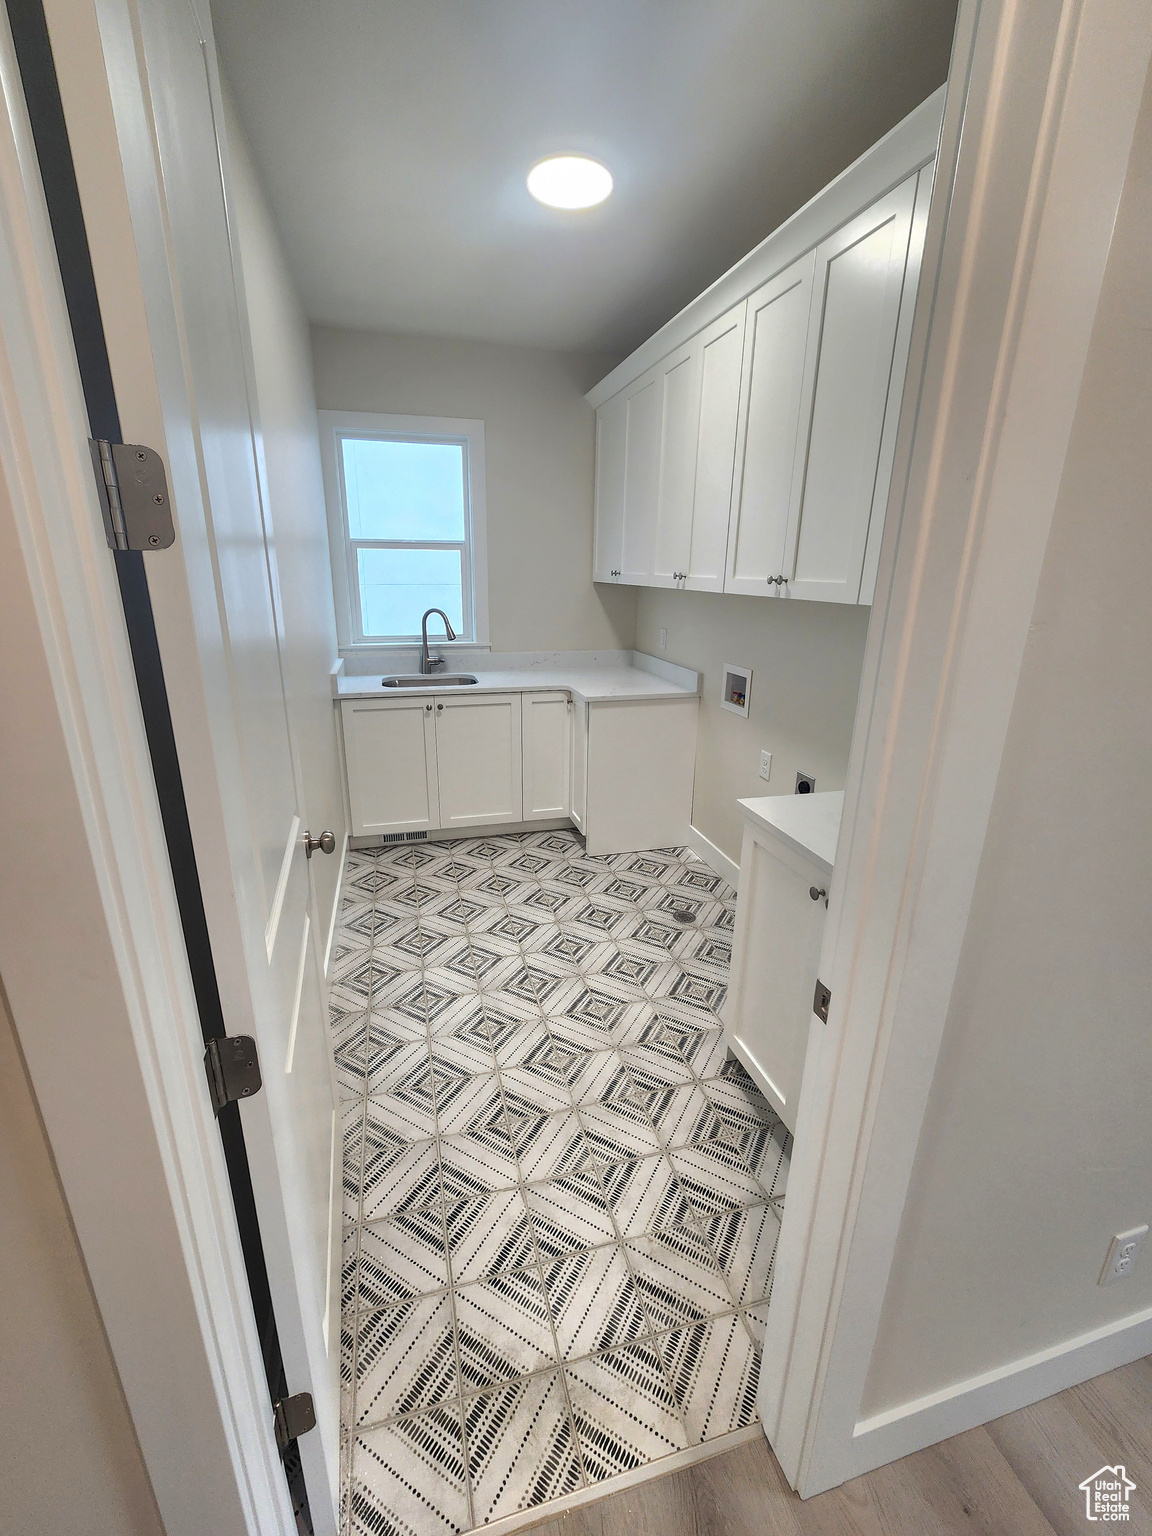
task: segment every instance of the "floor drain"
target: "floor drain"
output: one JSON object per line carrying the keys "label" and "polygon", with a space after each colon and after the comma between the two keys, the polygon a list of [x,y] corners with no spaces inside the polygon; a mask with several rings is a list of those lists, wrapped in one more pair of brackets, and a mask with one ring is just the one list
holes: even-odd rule
{"label": "floor drain", "polygon": [[685,925],[694,923],[696,915],[695,910],[688,908],[672,908],[671,915],[674,921]]}

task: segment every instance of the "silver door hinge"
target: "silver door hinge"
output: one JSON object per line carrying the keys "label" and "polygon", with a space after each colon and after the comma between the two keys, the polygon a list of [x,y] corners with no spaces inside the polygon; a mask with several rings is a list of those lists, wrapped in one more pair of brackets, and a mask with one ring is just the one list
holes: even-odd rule
{"label": "silver door hinge", "polygon": [[169,547],[175,542],[175,536],[164,464],[159,454],[144,445],[114,444],[104,440],[89,440],[109,548],[120,550],[157,550]]}
{"label": "silver door hinge", "polygon": [[303,1392],[277,1401],[273,1405],[274,1431],[278,1449],[282,1459],[295,1439],[315,1427],[316,1417],[311,1393]]}
{"label": "silver door hinge", "polygon": [[826,1025],[828,1021],[828,1010],[831,1000],[831,990],[818,979],[816,983],[813,1004],[813,1011]]}
{"label": "silver door hinge", "polygon": [[262,1081],[255,1040],[246,1036],[211,1038],[206,1047],[204,1061],[214,1113],[218,1116],[227,1104],[251,1096],[261,1088]]}

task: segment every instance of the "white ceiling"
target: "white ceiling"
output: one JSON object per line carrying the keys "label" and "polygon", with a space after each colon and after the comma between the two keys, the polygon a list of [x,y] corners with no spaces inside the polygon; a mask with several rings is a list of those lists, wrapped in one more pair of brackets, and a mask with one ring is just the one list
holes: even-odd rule
{"label": "white ceiling", "polygon": [[[946,73],[956,0],[212,0],[218,49],[310,319],[353,327],[625,354],[724,271],[941,83]],[[617,188],[605,206],[578,214],[543,209],[527,195],[524,176],[537,158],[559,151],[588,152],[611,167]]]}

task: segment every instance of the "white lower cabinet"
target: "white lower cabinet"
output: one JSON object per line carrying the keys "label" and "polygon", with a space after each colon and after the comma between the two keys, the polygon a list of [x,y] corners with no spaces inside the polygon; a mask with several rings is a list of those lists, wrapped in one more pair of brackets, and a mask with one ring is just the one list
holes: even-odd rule
{"label": "white lower cabinet", "polygon": [[433,829],[440,826],[433,702],[426,697],[410,697],[344,701],[341,708],[353,836],[383,835]]}
{"label": "white lower cabinet", "polygon": [[824,896],[830,880],[827,867],[750,823],[744,830],[730,985],[724,1013],[726,1043],[744,1064],[790,1131],[795,1132],[797,1106],[813,1014],[813,999],[826,912]]}
{"label": "white lower cabinet", "polygon": [[415,695],[411,697],[343,701],[341,708],[353,836],[361,836],[518,822],[522,820],[521,696],[518,692],[467,697]]}
{"label": "white lower cabinet", "polygon": [[570,743],[570,731],[574,708],[573,701],[566,693],[525,693],[522,697],[523,818],[524,822],[566,817],[570,814],[572,765]]}
{"label": "white lower cabinet", "polygon": [[582,700],[574,700],[572,706],[570,741],[570,817],[575,826],[583,833],[586,826],[587,782],[587,725],[588,705]]}
{"label": "white lower cabinet", "polygon": [[452,695],[435,700],[436,761],[439,792],[439,826],[443,829],[518,823],[522,820],[523,796],[521,744],[521,694]]}
{"label": "white lower cabinet", "polygon": [[699,699],[694,694],[671,698],[597,701],[587,706],[583,829],[588,854],[600,855],[685,845],[690,831]]}

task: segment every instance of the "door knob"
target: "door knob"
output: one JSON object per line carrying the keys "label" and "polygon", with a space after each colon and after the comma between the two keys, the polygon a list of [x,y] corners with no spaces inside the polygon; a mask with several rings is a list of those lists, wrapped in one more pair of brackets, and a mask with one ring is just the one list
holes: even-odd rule
{"label": "door knob", "polygon": [[814,902],[823,899],[826,907],[828,906],[828,894],[826,889],[812,886],[809,892],[810,897]]}
{"label": "door knob", "polygon": [[333,832],[325,829],[319,836],[313,836],[309,831],[305,831],[305,849],[307,857],[311,858],[314,852],[319,850],[327,854],[333,853],[335,848],[335,838]]}

